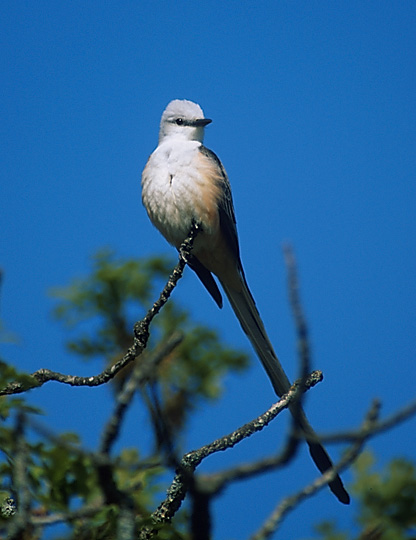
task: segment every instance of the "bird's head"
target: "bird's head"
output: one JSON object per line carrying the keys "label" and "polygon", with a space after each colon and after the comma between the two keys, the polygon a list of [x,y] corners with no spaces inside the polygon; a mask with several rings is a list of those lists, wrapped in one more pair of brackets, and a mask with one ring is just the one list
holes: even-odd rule
{"label": "bird's head", "polygon": [[186,140],[193,140],[202,142],[204,134],[204,127],[213,121],[204,117],[204,113],[199,105],[193,102],[186,100],[180,100],[176,99],[169,103],[162,115],[160,126],[159,139],[159,143],[166,137],[175,137],[182,138]]}

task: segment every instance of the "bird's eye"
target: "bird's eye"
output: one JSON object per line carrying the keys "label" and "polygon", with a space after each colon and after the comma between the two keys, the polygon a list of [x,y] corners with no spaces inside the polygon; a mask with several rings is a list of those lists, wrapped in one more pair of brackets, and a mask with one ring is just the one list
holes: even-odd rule
{"label": "bird's eye", "polygon": [[183,118],[177,118],[176,120],[176,124],[179,125],[183,125]]}

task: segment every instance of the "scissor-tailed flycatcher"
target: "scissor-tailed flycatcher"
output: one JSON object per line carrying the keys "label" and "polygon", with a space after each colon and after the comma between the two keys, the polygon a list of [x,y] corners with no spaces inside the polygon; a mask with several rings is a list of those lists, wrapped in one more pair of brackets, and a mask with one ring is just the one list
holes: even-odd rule
{"label": "scissor-tailed flycatcher", "polygon": [[[189,234],[194,223],[200,227],[188,264],[194,270],[217,304],[222,308],[222,297],[212,273],[218,278],[243,329],[249,338],[267,373],[277,395],[281,396],[288,391],[291,385],[275,353],[247,284],[240,258],[236,223],[230,185],[226,172],[219,158],[202,144],[205,126],[212,121],[205,118],[200,106],[188,100],[172,100],[163,113],[161,120],[158,146],[149,159],[142,175],[142,200],[152,222],[171,244],[178,248]],[[331,461],[323,446],[319,442],[302,409],[298,415],[298,423],[308,445],[314,462],[322,473],[332,467]],[[342,503],[348,504],[350,499],[338,475],[328,486]]]}

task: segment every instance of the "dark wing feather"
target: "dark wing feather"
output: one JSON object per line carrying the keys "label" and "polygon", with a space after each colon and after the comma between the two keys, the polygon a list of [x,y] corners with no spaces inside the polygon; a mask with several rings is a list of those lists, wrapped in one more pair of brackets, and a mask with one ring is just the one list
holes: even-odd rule
{"label": "dark wing feather", "polygon": [[223,304],[222,296],[217,284],[212,275],[210,271],[194,256],[190,255],[187,262],[189,267],[194,270],[197,275],[220,309],[222,308]]}

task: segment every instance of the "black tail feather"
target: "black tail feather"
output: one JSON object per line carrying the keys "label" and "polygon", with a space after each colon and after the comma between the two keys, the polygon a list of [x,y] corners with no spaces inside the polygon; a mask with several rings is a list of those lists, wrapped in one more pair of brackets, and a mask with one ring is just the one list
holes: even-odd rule
{"label": "black tail feather", "polygon": [[[321,473],[325,473],[328,470],[333,467],[333,465],[324,447],[320,443],[307,441],[311,457]],[[341,503],[346,504],[350,504],[350,497],[343,484],[341,479],[338,474],[328,485],[331,490]]]}

